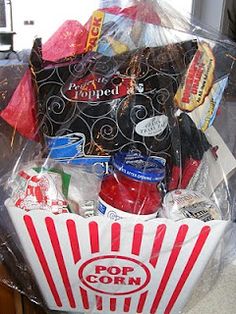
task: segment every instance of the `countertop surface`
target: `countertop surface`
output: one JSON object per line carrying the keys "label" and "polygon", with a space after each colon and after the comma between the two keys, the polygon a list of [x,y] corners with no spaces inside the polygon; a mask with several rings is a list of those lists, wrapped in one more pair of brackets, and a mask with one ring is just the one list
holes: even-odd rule
{"label": "countertop surface", "polygon": [[200,301],[198,293],[194,293],[191,300],[183,314],[197,314],[201,313],[208,314],[235,314],[236,312],[236,262],[227,266],[224,270],[219,276],[218,280],[210,292],[205,295]]}

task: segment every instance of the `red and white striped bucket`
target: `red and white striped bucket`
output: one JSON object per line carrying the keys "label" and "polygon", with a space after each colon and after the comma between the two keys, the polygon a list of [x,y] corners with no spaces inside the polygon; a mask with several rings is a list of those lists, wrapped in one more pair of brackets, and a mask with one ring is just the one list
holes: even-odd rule
{"label": "red and white striped bucket", "polygon": [[188,219],[179,222],[175,222],[165,219],[158,219],[146,222],[134,222],[128,219],[116,222],[100,217],[85,219],[73,214],[54,215],[44,211],[36,211],[26,212],[13,206],[11,202],[7,200],[6,205],[23,247],[27,259],[33,271],[39,287],[44,297],[49,309],[61,311],[103,313],[152,313],[178,313],[185,305],[195,285],[215,250],[228,225],[226,221],[212,221],[208,223],[204,223],[198,220]]}

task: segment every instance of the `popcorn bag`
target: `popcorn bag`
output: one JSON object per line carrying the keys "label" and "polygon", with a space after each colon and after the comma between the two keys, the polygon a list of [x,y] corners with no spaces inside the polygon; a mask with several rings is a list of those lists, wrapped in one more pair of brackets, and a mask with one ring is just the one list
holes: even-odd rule
{"label": "popcorn bag", "polygon": [[34,41],[28,69],[8,104],[0,114],[3,119],[14,127],[14,132],[26,137],[12,162],[12,172],[7,170],[0,180],[1,206],[0,238],[2,259],[13,277],[14,283],[3,278],[0,280],[17,289],[47,310],[72,313],[181,313],[196,289],[200,289],[202,296],[206,294],[225,262],[234,258],[235,246],[232,235],[235,230],[235,206],[236,166],[234,110],[226,95],[233,90],[231,78],[234,68],[236,49],[233,43],[189,21],[164,2],[164,1],[128,1],[120,8],[112,2],[103,1],[84,26],[77,21],[67,20],[45,44],[39,37]]}

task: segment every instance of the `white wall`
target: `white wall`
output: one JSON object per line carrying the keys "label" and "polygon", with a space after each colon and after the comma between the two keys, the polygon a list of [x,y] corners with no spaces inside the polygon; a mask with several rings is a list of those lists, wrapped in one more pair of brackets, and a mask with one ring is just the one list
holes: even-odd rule
{"label": "white wall", "polygon": [[[94,8],[97,8],[98,3],[106,0],[26,0],[12,0],[13,6],[14,29],[17,34],[15,38],[15,49],[30,48],[32,45],[33,40],[36,35],[41,36],[45,42],[66,19],[76,19],[84,23],[86,22]],[[208,25],[218,30],[222,30],[223,24],[224,9],[226,0],[165,0],[169,3],[173,5],[175,9],[179,10],[182,14],[187,14],[191,12],[192,2],[194,2],[195,11],[194,12],[204,25]],[[24,26],[24,20],[33,20],[36,24]],[[112,1],[117,4],[126,0],[109,0],[108,3]]]}
{"label": "white wall", "polygon": [[222,31],[225,6],[225,0],[194,0],[195,12],[196,17],[203,23],[203,25],[209,26],[215,29],[215,30]]}
{"label": "white wall", "polygon": [[[43,37],[43,41],[46,41],[66,19],[74,19],[78,20],[82,23],[85,23],[94,9],[98,7],[99,0],[12,0],[13,8],[14,30],[17,34],[15,38],[15,45],[16,49],[29,48],[32,46],[33,39],[37,36]],[[24,25],[24,20],[33,20],[35,25]]]}
{"label": "white wall", "polygon": [[[37,35],[43,38],[43,41],[46,41],[66,19],[74,19],[78,20],[82,23],[85,23],[94,9],[98,7],[99,2],[106,0],[24,0],[12,0],[13,6],[14,30],[17,34],[15,38],[15,48],[19,50],[23,48],[31,48],[33,40]],[[226,0],[165,0],[172,5],[183,14],[189,14],[192,9],[192,1],[195,9],[194,12],[204,25],[213,27],[217,30],[222,30],[223,24],[224,9]],[[35,24],[24,26],[24,20],[33,20]],[[116,4],[127,0],[110,0],[108,3],[112,1]]]}
{"label": "white wall", "polygon": [[[66,19],[74,19],[78,20],[82,23],[85,23],[88,19],[93,10],[97,8],[100,1],[98,0],[12,0],[13,6],[14,30],[17,34],[15,37],[15,49],[19,50],[24,48],[28,48],[32,47],[33,39],[38,35],[45,41],[49,38]],[[171,4],[173,4],[176,9],[183,13],[189,13],[191,9],[192,0],[166,0]],[[34,25],[24,25],[24,21],[34,20]],[[119,1],[114,1],[115,5],[119,4]]]}
{"label": "white wall", "polygon": [[221,26],[221,22],[222,10],[224,4],[224,0],[210,0],[206,1],[203,1],[202,13],[201,17],[202,19],[206,24],[211,26],[218,30],[220,30]]}
{"label": "white wall", "polygon": [[192,10],[192,5],[193,1],[191,0],[164,0],[167,2],[171,5],[177,10],[183,14],[185,15],[186,13],[187,15],[191,14]]}

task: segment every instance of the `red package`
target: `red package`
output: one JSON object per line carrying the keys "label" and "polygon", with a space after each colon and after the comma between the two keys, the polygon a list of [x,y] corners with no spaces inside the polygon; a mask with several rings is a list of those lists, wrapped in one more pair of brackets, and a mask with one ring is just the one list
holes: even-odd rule
{"label": "red package", "polygon": [[46,60],[54,61],[70,56],[83,53],[84,51],[87,38],[87,32],[85,28],[78,21],[72,20],[68,20],[62,24],[62,25],[47,42],[43,46],[43,58]]}
{"label": "red package", "polygon": [[18,86],[15,91],[8,105],[0,114],[1,118],[2,118],[10,125],[22,135],[30,139],[38,140],[36,133],[37,130],[36,123],[35,105],[36,101],[35,95],[33,91],[33,87],[31,79],[31,75],[30,70],[27,70]]}

